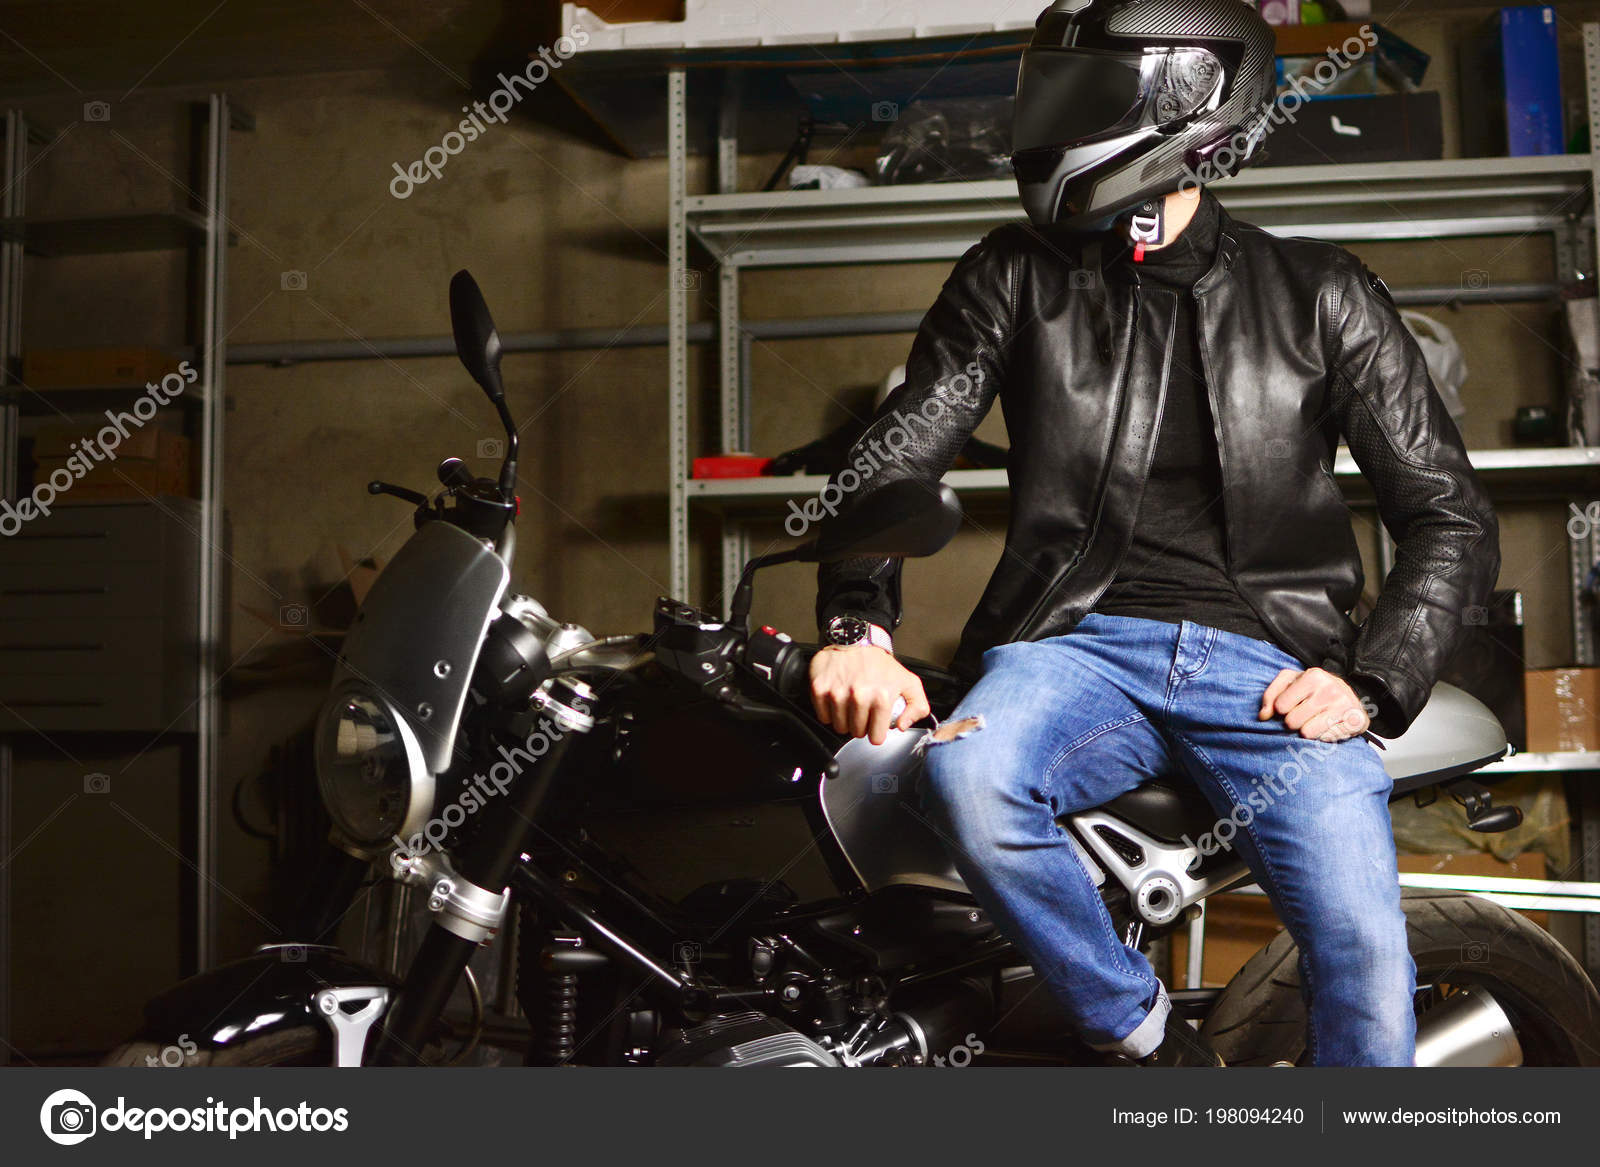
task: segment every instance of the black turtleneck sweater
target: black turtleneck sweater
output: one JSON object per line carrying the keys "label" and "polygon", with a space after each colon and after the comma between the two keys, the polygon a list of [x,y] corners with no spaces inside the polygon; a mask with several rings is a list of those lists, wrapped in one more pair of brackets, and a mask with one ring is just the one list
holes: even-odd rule
{"label": "black turtleneck sweater", "polygon": [[[1219,219],[1215,197],[1204,191],[1193,220],[1169,245],[1147,252],[1137,264],[1126,244],[1107,257],[1107,264],[1127,264],[1143,286],[1163,289],[1176,294],[1172,357],[1160,427],[1131,543],[1115,577],[1094,608],[1095,612],[1176,623],[1185,620],[1268,641],[1273,639],[1229,577],[1224,536],[1223,490],[1217,441],[1199,349],[1193,286],[1211,267],[1217,249]],[[1140,310],[1149,310],[1153,297],[1145,297]]]}

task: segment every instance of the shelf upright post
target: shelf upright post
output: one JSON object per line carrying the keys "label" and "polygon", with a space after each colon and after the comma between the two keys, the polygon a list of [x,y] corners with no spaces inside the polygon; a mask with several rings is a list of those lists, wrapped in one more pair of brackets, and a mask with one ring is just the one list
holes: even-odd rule
{"label": "shelf upright post", "polygon": [[[24,246],[21,240],[0,240],[0,386],[11,384],[21,359],[22,305]],[[29,128],[21,111],[13,109],[5,113],[4,191],[0,201],[0,217],[19,217],[24,214]],[[0,497],[14,499],[18,486],[18,446],[20,411],[14,399],[8,393],[0,403]]]}
{"label": "shelf upright post", "polygon": [[[1584,588],[1590,572],[1600,557],[1600,532],[1591,527],[1582,536],[1571,538],[1570,558],[1572,583],[1571,594],[1575,663],[1595,664],[1597,649],[1592,606],[1585,602]],[[1600,127],[1600,23],[1589,22],[1583,26],[1587,102],[1591,127]],[[1594,216],[1595,237],[1600,237],[1600,143],[1591,142],[1590,163],[1591,212]],[[1590,919],[1594,930],[1594,954],[1600,959],[1600,919]],[[1579,510],[1587,513],[1595,498],[1577,499]]]}
{"label": "shelf upright post", "polygon": [[[10,861],[14,828],[12,815],[13,753],[10,737],[0,736],[0,1040],[0,1065],[10,1063],[12,999],[12,886]],[[21,355],[21,303],[24,249],[20,241],[0,240],[0,388],[10,384]],[[24,212],[24,186],[27,168],[28,127],[21,112],[13,109],[5,113],[4,162],[0,172],[5,188],[0,193],[0,217],[21,216]],[[0,498],[15,499],[18,483],[17,464],[19,408],[8,393],[0,402]]]}
{"label": "shelf upright post", "polygon": [[[1594,664],[1596,648],[1592,614],[1582,592],[1593,564],[1600,560],[1600,534],[1591,526],[1582,536],[1571,538],[1571,596],[1575,663]],[[1600,126],[1600,23],[1588,22],[1583,25],[1586,95],[1591,131],[1590,154],[1590,185],[1593,232],[1588,238],[1600,241],[1600,142],[1594,141],[1594,129]],[[1575,791],[1579,800],[1577,817],[1580,853],[1578,879],[1600,882],[1600,798],[1588,783],[1579,783]],[[1592,976],[1600,976],[1600,913],[1584,915],[1581,950],[1582,962]],[[1579,499],[1579,508],[1587,514],[1588,499]]]}
{"label": "shelf upright post", "polygon": [[[722,453],[751,451],[751,438],[748,413],[748,348],[742,336],[740,305],[740,272],[737,263],[725,256],[718,264],[718,314],[719,437]],[[736,194],[738,187],[738,120],[742,78],[736,69],[724,72],[719,107],[717,143],[717,185],[719,194]],[[721,517],[720,580],[722,605],[731,602],[731,591],[748,557],[748,531],[742,519],[726,513]]]}
{"label": "shelf upright post", "polygon": [[226,95],[211,94],[207,109],[204,191],[204,262],[200,349],[201,418],[200,422],[201,516],[198,573],[199,590],[197,684],[196,910],[195,957],[198,972],[212,967],[218,954],[217,836],[219,717],[218,685],[222,635],[223,447],[228,225],[227,214],[227,149],[231,118]]}
{"label": "shelf upright post", "polygon": [[667,71],[667,120],[669,217],[668,239],[669,517],[669,584],[674,598],[688,599],[689,561],[687,478],[689,470],[688,439],[688,307],[687,232],[685,212],[687,145],[686,74],[682,66]]}

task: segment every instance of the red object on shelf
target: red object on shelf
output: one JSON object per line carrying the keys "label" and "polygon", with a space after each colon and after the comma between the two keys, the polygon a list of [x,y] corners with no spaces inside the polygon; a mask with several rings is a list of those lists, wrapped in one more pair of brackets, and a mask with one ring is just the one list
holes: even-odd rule
{"label": "red object on shelf", "polygon": [[755,477],[763,475],[773,459],[745,454],[730,454],[695,458],[692,464],[692,477],[698,479],[718,479]]}

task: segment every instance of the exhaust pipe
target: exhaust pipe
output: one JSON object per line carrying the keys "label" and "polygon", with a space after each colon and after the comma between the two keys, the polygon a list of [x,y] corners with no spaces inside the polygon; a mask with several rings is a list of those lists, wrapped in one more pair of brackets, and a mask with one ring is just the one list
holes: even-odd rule
{"label": "exhaust pipe", "polygon": [[894,1013],[880,1029],[864,1038],[848,1055],[847,1065],[893,1064],[944,1064],[947,1058],[956,1058],[955,1047],[963,1045],[964,1036],[987,1027],[995,1013],[994,995],[987,980],[971,977],[952,983],[945,983],[913,999],[913,1003]]}
{"label": "exhaust pipe", "polygon": [[1523,1064],[1523,1051],[1510,1020],[1491,994],[1481,989],[1466,989],[1430,1008],[1418,1019],[1416,1041],[1416,1065],[1420,1067],[1517,1067]]}

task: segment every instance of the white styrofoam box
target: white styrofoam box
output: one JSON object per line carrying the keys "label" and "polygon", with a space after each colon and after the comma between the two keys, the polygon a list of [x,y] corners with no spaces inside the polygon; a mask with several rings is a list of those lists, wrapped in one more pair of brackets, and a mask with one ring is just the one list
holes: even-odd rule
{"label": "white styrofoam box", "polygon": [[563,33],[570,35],[579,27],[589,36],[584,51],[653,48],[701,48],[858,42],[1032,29],[1043,0],[847,0],[812,0],[795,8],[761,0],[685,0],[684,20],[609,24],[593,11],[571,2],[562,4]]}

